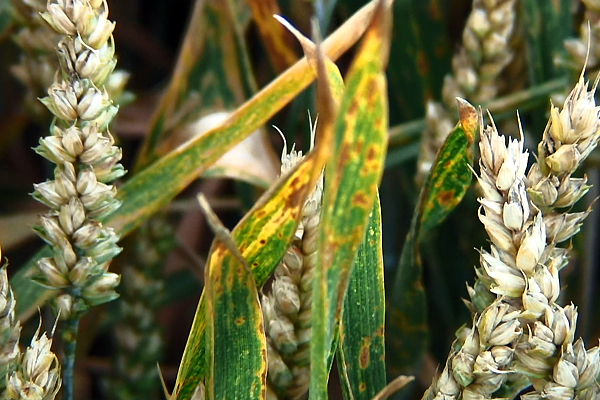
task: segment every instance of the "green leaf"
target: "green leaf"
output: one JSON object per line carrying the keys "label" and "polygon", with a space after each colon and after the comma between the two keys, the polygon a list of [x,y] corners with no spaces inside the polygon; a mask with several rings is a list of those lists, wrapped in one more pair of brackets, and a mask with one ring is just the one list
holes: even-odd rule
{"label": "green leaf", "polygon": [[[167,204],[226,152],[271,118],[274,114],[286,105],[314,80],[315,76],[313,69],[305,59],[301,59],[233,113],[224,124],[199,137],[187,142],[136,174],[119,189],[117,197],[123,202],[122,206],[102,222],[110,225],[122,238]],[[327,39],[323,43],[323,50],[330,59],[335,60],[356,42],[366,27],[367,22],[374,9],[374,5],[369,3],[347,21]],[[47,297],[49,292],[33,282],[28,278],[43,253],[37,253],[11,280],[18,302],[18,314],[30,310],[35,310]]]}
{"label": "green leaf", "polygon": [[313,293],[311,356],[310,399],[327,399],[327,387],[330,357],[352,266],[358,246],[362,240],[381,176],[387,143],[387,92],[384,70],[387,59],[390,23],[388,6],[381,0],[348,75],[345,90],[335,122],[333,152],[327,167],[318,245],[317,265]]}
{"label": "green leaf", "polygon": [[[252,273],[258,287],[263,285],[276,267],[289,245],[296,231],[301,210],[310,191],[314,189],[324,163],[330,150],[318,142],[315,148],[296,169],[286,176],[281,178],[276,186],[264,194],[250,211],[232,231],[232,235],[242,255],[252,269]],[[171,398],[178,400],[189,400],[196,386],[206,373],[205,357],[206,293],[202,294],[179,369],[174,391]]]}
{"label": "green leaf", "polygon": [[436,0],[396,0],[394,6],[394,31],[391,43],[390,67],[392,72],[389,76],[391,91],[391,97],[390,102],[394,102],[394,108],[405,120],[420,117],[425,114],[424,105],[427,99],[435,98],[439,96],[445,75],[450,71],[451,51],[452,47],[448,40],[446,23],[444,19],[448,9],[448,2]]}
{"label": "green leaf", "polygon": [[4,2],[0,2],[0,40],[6,36],[13,21],[13,16],[10,2],[6,1],[2,1]]}
{"label": "green leaf", "polygon": [[352,271],[344,305],[340,329],[339,352],[338,366],[345,399],[362,400],[370,400],[381,390],[386,386],[385,351],[385,338],[384,333],[385,311],[384,273],[381,228],[381,213],[378,195],[370,215],[364,238],[359,247]]}
{"label": "green leaf", "polygon": [[422,284],[422,269],[419,251],[419,240],[443,221],[462,199],[470,184],[472,177],[472,173],[469,167],[473,159],[473,144],[478,125],[477,111],[465,101],[459,99],[460,121],[449,135],[441,148],[424,184],[414,213],[410,229],[403,247],[396,276],[389,297],[387,328],[387,336],[388,374],[393,377],[400,375],[413,375],[417,372],[426,348],[428,334],[425,293]]}
{"label": "green leaf", "polygon": [[529,56],[529,76],[531,85],[542,83],[558,76],[556,61],[556,56],[564,52],[564,40],[572,36],[572,2],[568,0],[523,0],[521,5],[523,24],[527,33],[526,37]]}
{"label": "green leaf", "polygon": [[221,241],[215,241],[209,257],[205,290],[206,306],[206,398],[210,400],[217,399],[264,399],[266,394],[267,354],[263,319],[257,289],[252,272],[247,265],[236,258]]}

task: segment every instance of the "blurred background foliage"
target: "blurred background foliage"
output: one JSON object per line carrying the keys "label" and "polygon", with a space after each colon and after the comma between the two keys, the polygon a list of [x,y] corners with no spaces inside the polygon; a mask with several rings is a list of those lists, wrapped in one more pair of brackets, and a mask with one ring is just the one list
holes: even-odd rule
{"label": "blurred background foliage", "polygon": [[[275,24],[260,6],[277,6],[282,15],[309,37],[311,15],[316,14],[324,38],[365,4],[364,0],[228,0],[108,0],[111,16],[116,22],[115,37],[119,68],[131,73],[126,96],[111,131],[123,148],[125,168],[133,172],[186,139],[185,125],[207,114],[235,109],[303,55],[294,37]],[[203,283],[203,266],[213,236],[193,196],[198,191],[205,193],[222,220],[231,229],[278,172],[277,160],[283,142],[271,125],[279,126],[289,142],[306,151],[309,147],[309,125],[306,110],[314,111],[314,89],[312,85],[264,126],[266,140],[252,146],[266,153],[247,161],[256,178],[222,179],[222,169],[196,181],[158,216],[122,244],[126,250],[111,267],[123,274],[122,299],[92,311],[82,322],[78,376],[78,398],[152,399],[162,396],[154,361],[158,358],[168,386],[172,386]],[[460,45],[463,29],[472,6],[471,0],[395,0],[390,62],[387,70],[390,111],[390,144],[380,194],[382,207],[384,260],[388,290],[393,279],[420,188],[414,180],[427,100],[441,100],[444,77],[452,71],[451,60]],[[537,144],[547,121],[550,95],[560,100],[582,68],[569,57],[564,46],[565,40],[577,36],[584,17],[584,6],[575,0],[521,0],[517,7],[514,54],[501,79],[506,83],[489,105],[504,133],[517,134],[515,110],[519,108],[527,145]],[[12,274],[43,245],[30,229],[42,207],[29,196],[33,183],[45,180],[52,171],[31,149],[48,129],[48,115],[33,115],[25,100],[26,89],[9,73],[20,57],[20,50],[11,37],[22,28],[8,0],[0,0],[0,236],[5,257],[9,259]],[[457,328],[472,319],[461,299],[467,297],[465,282],[472,282],[479,255],[475,249],[485,246],[486,234],[477,219],[476,193],[472,187],[454,213],[439,227],[425,237],[421,249],[428,308],[429,346],[422,363],[411,367],[417,378],[406,397],[418,399],[447,353]],[[600,322],[594,317],[598,310],[598,215],[592,211],[582,234],[573,242],[573,261],[564,273],[565,297],[580,306],[579,334],[587,341],[600,337]],[[188,53],[191,71],[183,81],[170,81],[182,46]],[[598,155],[590,157],[586,172],[591,183],[599,187]],[[336,62],[344,74],[351,59],[352,49]],[[38,327],[35,313],[25,328],[27,338]],[[137,353],[141,342],[152,356]],[[332,398],[342,398],[334,382]],[[265,40],[265,36],[279,34],[276,41]],[[144,277],[137,276],[139,267],[147,273]],[[130,390],[139,384],[144,390]],[[141,147],[145,136],[149,145]]]}

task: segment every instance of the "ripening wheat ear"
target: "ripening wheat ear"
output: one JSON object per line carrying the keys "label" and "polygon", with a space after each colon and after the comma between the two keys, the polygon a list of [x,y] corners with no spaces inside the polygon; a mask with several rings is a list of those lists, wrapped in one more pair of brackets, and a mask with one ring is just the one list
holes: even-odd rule
{"label": "ripening wheat ear", "polygon": [[577,68],[581,69],[585,68],[589,69],[592,73],[597,73],[600,67],[600,3],[596,0],[582,0],[585,10],[583,21],[580,27],[580,34],[578,38],[569,39],[565,40],[564,44],[566,49],[577,64]]}
{"label": "ripening wheat ear", "polygon": [[[19,344],[19,339],[21,330],[21,326],[15,315],[15,299],[9,283],[5,264],[0,269],[0,392],[2,392],[6,386],[6,377],[11,375],[17,366],[20,353]],[[1,257],[1,249],[0,251],[0,259]]]}
{"label": "ripening wheat ear", "polygon": [[[56,55],[56,49],[63,33],[54,29],[44,20],[43,16],[47,6],[47,0],[12,0],[15,12],[15,20],[19,28],[13,36],[13,40],[21,48],[19,63],[11,67],[11,73],[27,88],[26,99],[26,104],[36,117],[46,116],[47,112],[37,99],[46,94],[48,88],[53,83],[56,72],[59,68],[59,59]],[[107,78],[103,84],[111,99],[117,103],[122,103],[132,96],[124,91],[129,75],[123,71],[113,71]],[[68,1],[63,3],[65,8],[82,9],[76,4],[84,2]],[[91,62],[85,59],[77,59],[78,64]],[[82,57],[80,52],[71,56]],[[106,52],[102,57],[111,57]],[[64,48],[59,51],[69,50]],[[102,53],[101,49],[98,54]]]}
{"label": "ripening wheat ear", "polygon": [[[268,377],[271,388],[271,396],[280,396],[292,399],[301,399],[307,394],[310,377],[310,354],[312,295],[312,288],[316,263],[317,237],[323,187],[322,177],[317,186],[308,198],[301,212],[301,221],[294,241],[276,270],[271,294],[262,297],[261,301],[265,322],[265,330],[267,335]],[[282,174],[286,173],[302,160],[302,152],[296,152],[293,146],[289,155],[285,144],[282,156]],[[315,127],[312,127],[311,136],[314,143]]]}
{"label": "ripening wheat ear", "polygon": [[166,258],[175,246],[173,230],[163,216],[158,215],[145,222],[125,243],[126,252],[117,261],[122,272],[122,279],[120,287],[120,298],[117,305],[120,320],[115,326],[115,353],[113,364],[114,371],[107,386],[112,398],[151,398],[160,383],[156,363],[160,361],[164,352],[163,339],[158,313],[160,299],[164,296],[165,283],[163,269]]}
{"label": "ripening wheat ear", "polygon": [[33,338],[30,345],[25,351],[19,361],[19,365],[16,371],[13,372],[8,379],[5,395],[7,399],[16,400],[32,399],[49,400],[53,400],[56,396],[61,386],[60,369],[60,365],[56,356],[50,349],[52,344],[52,338],[48,338],[45,333],[39,335],[39,328]]}
{"label": "ripening wheat ear", "polygon": [[116,63],[112,35],[114,24],[107,19],[108,9],[105,1],[93,1],[62,0],[48,3],[48,11],[41,16],[62,36],[57,49],[61,67],[48,91],[48,97],[41,100],[55,116],[51,129],[51,135],[41,139],[37,152],[57,165],[54,180],[35,185],[34,197],[51,208],[50,212],[41,218],[37,233],[54,248],[54,257],[42,259],[38,265],[41,273],[37,281],[48,287],[70,293],[60,297],[61,315],[65,317],[83,312],[90,306],[103,303],[117,297],[113,289],[119,283],[118,275],[107,272],[109,261],[121,251],[116,244],[118,238],[112,229],[102,226],[98,219],[110,213],[120,205],[114,198],[117,188],[107,183],[125,174],[124,168],[118,163],[122,155],[107,128],[117,111],[104,86]]}
{"label": "ripening wheat ear", "polygon": [[108,19],[108,6],[105,0],[54,0],[48,2],[43,18],[60,36],[56,51],[60,66],[46,97],[41,100],[54,116],[49,136],[41,139],[37,152],[56,165],[54,179],[35,186],[34,197],[51,208],[41,219],[35,231],[53,248],[53,257],[43,258],[38,263],[39,274],[36,278],[39,283],[58,292],[56,303],[66,323],[62,333],[65,339],[64,375],[65,399],[72,399],[74,356],[79,317],[90,307],[110,301],[118,296],[114,290],[120,279],[119,275],[108,271],[110,260],[122,250],[117,246],[118,236],[112,229],[102,225],[99,220],[115,210],[121,204],[115,198],[116,188],[108,183],[126,173],[119,163],[121,153],[107,127],[117,111],[106,89],[106,85],[116,64],[114,44],[112,34],[115,24]]}
{"label": "ripening wheat ear", "polygon": [[[522,140],[508,139],[498,134],[495,126],[489,126],[481,132],[480,150],[481,156],[478,180],[483,194],[479,216],[491,240],[491,250],[481,250],[481,267],[477,271],[482,284],[469,290],[475,307],[485,305],[479,296],[494,296],[495,300],[476,315],[473,326],[454,345],[443,372],[424,395],[424,399],[488,398],[505,384],[509,375],[513,379],[521,377],[528,378],[535,390],[522,397],[529,400],[546,399],[572,399],[585,400],[597,398],[600,394],[595,378],[600,370],[599,348],[586,351],[581,339],[575,341],[577,310],[573,305],[562,307],[556,301],[560,293],[559,271],[568,261],[566,250],[556,247],[558,237],[575,235],[581,222],[531,200],[532,171],[541,171],[542,167],[534,165],[526,176],[528,153],[524,149]],[[582,82],[575,87],[562,115],[564,121],[577,121],[583,127],[597,126],[584,135],[576,135],[577,128],[551,121],[539,149],[544,149],[539,161],[545,163],[546,180],[551,178],[554,161],[548,158],[560,153],[555,138],[551,140],[552,127],[575,136],[588,138],[597,135],[598,110]],[[559,164],[567,165],[558,181],[567,182],[575,168],[575,161],[586,157],[579,157]],[[593,143],[584,139],[580,151],[584,154]],[[568,118],[574,111],[589,118]],[[573,99],[586,98],[586,106]],[[551,221],[561,219],[560,229]],[[573,138],[571,144],[580,142]],[[572,199],[581,197],[578,193]]]}
{"label": "ripening wheat ear", "polygon": [[499,76],[514,56],[510,43],[516,23],[518,2],[514,0],[497,0],[491,1],[473,0],[473,7],[462,34],[462,46],[452,59],[452,73],[445,78],[442,91],[443,104],[431,101],[426,105],[426,119],[427,127],[423,134],[421,149],[417,165],[417,182],[422,182],[432,165],[439,149],[455,124],[452,116],[456,106],[456,97],[464,98],[473,103],[483,103],[495,97],[499,90]]}

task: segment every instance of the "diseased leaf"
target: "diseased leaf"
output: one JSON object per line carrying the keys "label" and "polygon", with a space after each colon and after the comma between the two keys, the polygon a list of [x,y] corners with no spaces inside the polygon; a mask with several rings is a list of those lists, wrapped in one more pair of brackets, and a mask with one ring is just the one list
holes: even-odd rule
{"label": "diseased leaf", "polygon": [[[325,153],[319,151],[318,144],[314,151],[308,155],[302,163],[288,175],[281,178],[277,185],[262,196],[253,208],[232,231],[232,235],[242,255],[252,269],[253,276],[258,287],[262,286],[271,274],[285,252],[296,230],[301,209],[309,193],[315,186]],[[179,369],[174,391],[171,398],[179,400],[189,399],[198,383],[206,373],[205,359],[206,293],[204,291],[199,303]]]}
{"label": "diseased leaf", "polygon": [[281,72],[293,65],[298,58],[294,50],[294,43],[291,37],[272,16],[280,14],[280,12],[277,0],[248,0],[248,4],[252,12],[253,18],[256,23],[263,43],[269,56],[271,63],[277,72]]}
{"label": "diseased leaf", "polygon": [[182,110],[196,110],[221,111],[234,108],[243,103],[247,96],[244,90],[245,85],[242,68],[242,59],[236,47],[236,34],[234,21],[228,1],[214,0],[196,0],[191,18],[171,80],[154,114],[146,139],[138,156],[136,169],[142,168],[180,145],[184,139],[178,133],[177,126],[181,124]]}
{"label": "diseased leaf", "polygon": [[381,213],[378,195],[376,197],[364,237],[358,249],[351,275],[345,300],[340,328],[339,352],[338,364],[345,400],[370,400],[386,386],[385,349],[384,327],[385,323],[385,302],[383,258],[381,228]]}
{"label": "diseased leaf", "polygon": [[[210,131],[205,135],[187,142],[136,174],[119,189],[117,197],[123,202],[121,207],[103,221],[113,227],[121,236],[125,236],[157,211],[165,206],[176,196],[225,153],[259,127],[287,104],[314,80],[315,76],[313,70],[305,58],[295,64],[235,111],[223,125]],[[374,9],[374,3],[369,3],[347,21],[323,42],[324,53],[334,61],[356,42],[366,28]],[[19,317],[23,311],[35,310],[49,293],[33,282],[28,277],[42,253],[38,253],[10,279],[16,295],[19,299],[17,304]],[[45,252],[50,251],[45,247]]]}
{"label": "diseased leaf", "polygon": [[206,317],[206,368],[205,393],[207,399],[264,399],[266,394],[267,353],[263,319],[257,289],[252,272],[244,260],[238,259],[222,241],[216,239],[210,251],[205,281]]}
{"label": "diseased leaf", "polygon": [[478,124],[477,111],[466,101],[459,99],[459,107],[460,121],[449,135],[440,150],[423,186],[413,216],[410,230],[404,244],[392,289],[389,293],[388,317],[386,329],[387,334],[388,376],[393,377],[400,375],[413,375],[417,372],[426,348],[428,337],[425,294],[422,284],[422,269],[419,248],[419,240],[428,232],[444,220],[462,199],[472,179],[472,174],[469,168],[473,158],[472,149]]}
{"label": "diseased leaf", "polygon": [[447,14],[448,2],[436,0],[396,0],[394,6],[394,32],[391,47],[391,54],[390,65],[394,67],[394,73],[390,74],[391,101],[395,104],[398,113],[406,119],[414,119],[424,115],[424,105],[427,99],[436,98],[440,93],[443,82],[443,78],[450,70],[451,51],[452,47],[448,41],[446,22],[443,17]]}
{"label": "diseased leaf", "polygon": [[357,249],[364,235],[369,213],[372,207],[383,167],[387,142],[388,117],[387,110],[387,91],[384,70],[387,59],[391,22],[389,18],[389,4],[381,0],[348,74],[345,92],[335,121],[333,153],[327,166],[318,245],[318,252],[313,297],[311,354],[310,399],[327,399],[327,385],[329,374],[329,361],[332,351],[332,346],[337,330],[350,273]]}

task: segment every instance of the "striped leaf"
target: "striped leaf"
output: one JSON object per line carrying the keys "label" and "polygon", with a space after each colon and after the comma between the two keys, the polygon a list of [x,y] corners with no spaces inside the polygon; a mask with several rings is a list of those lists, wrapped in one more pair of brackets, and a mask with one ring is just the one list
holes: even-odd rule
{"label": "striped leaf", "polygon": [[398,375],[413,375],[417,372],[426,348],[428,334],[425,293],[422,284],[422,269],[419,251],[419,239],[444,220],[462,199],[472,179],[472,174],[469,168],[473,158],[472,148],[478,125],[478,116],[476,110],[464,100],[459,100],[460,121],[449,135],[441,148],[424,184],[414,213],[410,229],[403,247],[396,276],[389,298],[387,333],[388,374],[394,377]]}
{"label": "striped leaf", "polygon": [[257,289],[252,272],[247,265],[236,258],[221,241],[216,241],[212,248],[205,279],[206,317],[206,375],[205,392],[207,400],[220,399],[264,399],[266,394],[266,381],[267,367],[266,340]]}
{"label": "striped leaf", "polygon": [[[188,26],[171,80],[154,113],[148,134],[137,158],[136,169],[141,169],[181,144],[182,136],[177,134],[177,127],[172,125],[174,118],[184,110],[193,110],[197,114],[234,108],[243,103],[246,98],[254,93],[249,93],[242,69],[243,56],[236,47],[236,29],[229,1],[213,0],[196,0]],[[237,6],[247,7],[244,3]]]}
{"label": "striped leaf", "polygon": [[[290,174],[282,178],[274,188],[263,195],[252,209],[232,231],[232,235],[242,255],[252,270],[253,277],[258,287],[262,286],[271,274],[288,247],[296,230],[301,209],[310,191],[315,187],[326,152],[320,151],[318,144],[312,153]],[[196,386],[204,376],[206,372],[205,356],[206,314],[209,310],[206,305],[207,292],[203,292],[199,303],[179,369],[174,391],[171,398],[179,400],[189,400]],[[236,268],[229,264],[227,268]]]}
{"label": "striped leaf", "polygon": [[387,142],[387,95],[384,71],[387,53],[390,27],[388,4],[381,0],[346,79],[346,89],[340,104],[338,116],[335,121],[333,153],[326,167],[326,176],[319,236],[317,263],[313,293],[311,356],[310,399],[327,399],[327,385],[329,373],[329,361],[352,266],[357,249],[363,237],[382,172]]}
{"label": "striped leaf", "polygon": [[340,328],[339,351],[338,365],[345,399],[362,400],[370,400],[381,390],[386,386],[385,347],[384,327],[385,321],[385,297],[380,205],[378,195],[372,210],[364,237],[359,247],[352,271],[344,305]]}

